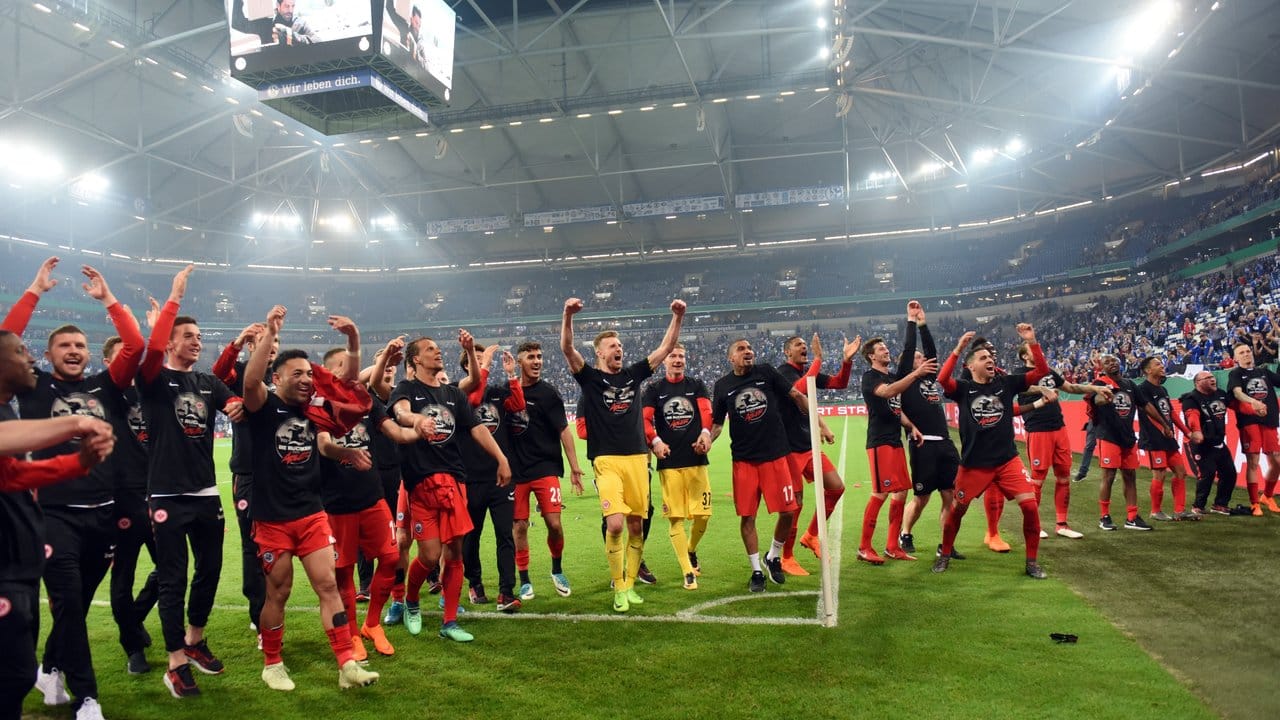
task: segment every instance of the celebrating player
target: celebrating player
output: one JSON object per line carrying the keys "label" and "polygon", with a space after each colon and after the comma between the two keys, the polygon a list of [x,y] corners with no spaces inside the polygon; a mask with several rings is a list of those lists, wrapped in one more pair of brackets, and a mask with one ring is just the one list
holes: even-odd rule
{"label": "celebrating player", "polygon": [[[1252,348],[1248,343],[1237,343],[1232,350],[1236,367],[1229,372],[1227,391],[1237,405],[1237,424],[1239,428],[1241,449],[1246,458],[1246,480],[1252,514],[1261,517],[1263,504],[1273,512],[1280,512],[1280,508],[1274,500],[1274,491],[1280,475],[1280,440],[1277,436],[1277,429],[1280,425],[1280,409],[1276,397],[1276,387],[1280,382],[1280,375],[1264,366],[1256,366]],[[1263,492],[1259,494],[1259,486],[1262,481],[1260,458],[1263,453],[1267,453],[1268,465]],[[1242,411],[1247,406],[1252,412]]]}
{"label": "celebrating player", "polygon": [[[1186,512],[1186,496],[1185,479],[1189,472],[1185,458],[1180,451],[1175,429],[1189,436],[1190,431],[1173,409],[1168,392],[1163,386],[1166,375],[1163,362],[1158,356],[1149,356],[1139,365],[1146,379],[1136,387],[1143,400],[1144,412],[1139,415],[1139,447],[1146,452],[1153,475],[1150,488],[1151,518],[1159,521],[1178,520],[1198,520],[1198,516]],[[1166,473],[1172,472],[1172,489],[1175,515],[1170,516],[1163,512],[1162,507]]]}
{"label": "celebrating player", "polygon": [[1121,376],[1118,357],[1109,354],[1103,356],[1101,363],[1102,373],[1093,384],[1108,387],[1112,390],[1111,398],[1096,393],[1092,399],[1092,419],[1098,439],[1098,453],[1102,470],[1099,505],[1101,515],[1098,527],[1105,531],[1113,531],[1117,528],[1110,516],[1110,503],[1113,482],[1118,469],[1122,477],[1126,507],[1125,529],[1147,531],[1153,529],[1139,516],[1136,491],[1136,469],[1138,465],[1138,456],[1133,426],[1135,410],[1145,406],[1145,398],[1139,394],[1133,382]]}
{"label": "celebrating player", "polygon": [[1216,477],[1219,484],[1211,510],[1214,514],[1231,515],[1230,501],[1237,482],[1237,472],[1232,454],[1226,445],[1226,432],[1230,400],[1226,393],[1218,389],[1216,377],[1209,371],[1202,370],[1194,376],[1194,389],[1179,398],[1189,432],[1190,454],[1198,474],[1198,478],[1192,512],[1203,516],[1206,509],[1210,490]]}

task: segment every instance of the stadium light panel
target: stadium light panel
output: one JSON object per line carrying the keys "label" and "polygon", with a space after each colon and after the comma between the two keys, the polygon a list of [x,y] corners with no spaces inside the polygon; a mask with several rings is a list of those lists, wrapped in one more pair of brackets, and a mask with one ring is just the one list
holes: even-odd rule
{"label": "stadium light panel", "polygon": [[819,57],[824,60],[828,59],[830,56],[830,49],[824,46],[820,49],[819,53]]}
{"label": "stadium light panel", "polygon": [[118,41],[113,39],[108,41],[109,45],[117,49],[124,49],[125,45]]}
{"label": "stadium light panel", "polygon": [[1014,137],[1007,142],[1005,148],[1005,153],[1011,156],[1015,156],[1022,153],[1025,149],[1025,143],[1020,137]]}
{"label": "stadium light panel", "polygon": [[827,28],[827,23],[825,18],[819,17],[816,23],[818,29],[823,30]]}
{"label": "stadium light panel", "polygon": [[982,147],[974,151],[970,162],[975,166],[981,166],[986,164],[993,160],[996,154],[995,150],[986,147]]}
{"label": "stadium light panel", "polygon": [[52,12],[50,8],[38,2],[33,4],[33,8],[41,12],[48,14]]}
{"label": "stadium light panel", "polygon": [[84,32],[91,32],[91,28],[83,23],[78,22],[74,22],[73,25],[76,28]]}
{"label": "stadium light panel", "polygon": [[1178,16],[1178,4],[1172,0],[1157,0],[1135,15],[1128,24],[1121,44],[1126,52],[1142,53],[1151,48],[1161,37]]}

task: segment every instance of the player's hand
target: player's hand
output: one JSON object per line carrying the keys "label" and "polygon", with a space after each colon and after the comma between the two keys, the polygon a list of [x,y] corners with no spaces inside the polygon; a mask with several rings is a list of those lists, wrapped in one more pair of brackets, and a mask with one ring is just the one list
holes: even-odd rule
{"label": "player's hand", "polygon": [[912,372],[918,378],[937,373],[939,365],[936,358],[927,358]]}
{"label": "player's hand", "polygon": [[489,370],[492,365],[492,360],[494,356],[499,350],[499,346],[494,344],[485,348],[481,353],[479,359],[479,367],[483,370]]}
{"label": "player's hand", "polygon": [[358,328],[354,322],[348,317],[339,315],[330,315],[327,319],[328,324],[336,331],[349,338],[353,337],[358,338],[359,334]]}
{"label": "player's hand", "polygon": [[75,436],[80,438],[81,442],[90,439],[105,435],[110,436],[114,435],[112,426],[106,421],[90,416],[83,416],[75,415],[75,427],[76,431]]}
{"label": "player's hand", "polygon": [[83,283],[82,287],[87,294],[94,299],[102,302],[104,306],[109,307],[117,301],[110,290],[104,278],[100,272],[86,264],[82,268],[82,274],[88,279],[88,283]]}
{"label": "player's hand", "polygon": [[825,427],[820,427],[820,435],[822,443],[830,445],[835,443],[835,437],[833,432],[829,428]]}
{"label": "player's hand", "polygon": [[507,459],[504,456],[498,464],[496,476],[498,487],[505,487],[511,484],[512,478],[512,473]]}
{"label": "player's hand", "polygon": [[1266,406],[1263,402],[1256,400],[1252,400],[1251,403],[1255,415],[1260,416],[1265,416],[1267,411]]}
{"label": "player's hand", "polygon": [[693,444],[694,453],[705,455],[709,453],[711,446],[711,438],[709,433],[702,433],[697,440]]}
{"label": "player's hand", "polygon": [[816,332],[812,336],[809,345],[810,351],[814,359],[821,363],[823,356],[823,354],[820,335]]}
{"label": "player's hand", "polygon": [[651,447],[655,456],[660,459],[665,459],[670,456],[671,450],[670,446],[660,439],[656,439]]}
{"label": "player's hand", "polygon": [[184,297],[187,290],[188,282],[189,278],[195,269],[194,264],[189,264],[176,274],[172,282],[171,291],[169,298],[170,302],[180,303]]}
{"label": "player's hand", "polygon": [[907,319],[918,324],[923,320],[923,311],[919,302],[915,300],[910,300],[907,305]]}
{"label": "player's hand", "polygon": [[48,258],[42,262],[32,282],[28,287],[27,290],[37,295],[42,294],[51,290],[57,285],[58,280],[52,277],[52,273],[60,261],[57,256]]}
{"label": "player's hand", "polygon": [[464,329],[459,329],[458,340],[461,347],[464,351],[469,353],[474,351],[474,338],[469,332]]}
{"label": "player's hand", "polygon": [[238,335],[234,342],[237,347],[241,347],[247,342],[253,341],[254,343],[266,333],[266,327],[264,323],[252,323],[244,328]]}
{"label": "player's hand", "polygon": [[503,368],[506,373],[509,380],[518,378],[516,362],[514,356],[509,352],[504,350],[502,353],[502,360]]}
{"label": "player's hand", "polygon": [[845,362],[851,362],[861,348],[862,340],[861,335],[856,335],[853,341],[849,341],[847,337],[843,338],[844,342],[843,347],[843,357]]}
{"label": "player's hand", "polygon": [[1019,335],[1022,340],[1030,344],[1034,344],[1037,342],[1035,332],[1033,326],[1028,323],[1019,323],[1016,328]]}
{"label": "player's hand", "polygon": [[103,421],[94,419],[98,423],[106,427],[96,426],[94,431],[87,435],[82,435],[79,450],[79,462],[82,468],[88,469],[98,465],[110,455],[114,448],[114,435],[109,424]]}
{"label": "player's hand", "polygon": [[918,447],[923,446],[924,439],[922,434],[917,427],[912,427],[909,432],[912,444]]}
{"label": "player's hand", "polygon": [[687,304],[684,300],[676,299],[671,302],[670,308],[673,315],[678,318],[683,318],[684,315],[687,309]]}
{"label": "player's hand", "polygon": [[284,320],[287,314],[286,308],[281,305],[275,305],[269,312],[266,318],[265,325],[268,332],[272,335],[278,336],[282,328]]}
{"label": "player's hand", "polygon": [[1192,443],[1197,444],[1202,444],[1204,441],[1204,437],[1202,432],[1198,431],[1193,431],[1189,436]]}
{"label": "player's hand", "polygon": [[367,449],[357,448],[344,448],[340,462],[345,465],[349,465],[358,471],[366,471],[371,470],[373,466],[371,456]]}
{"label": "player's hand", "polygon": [[1167,426],[1161,425],[1160,429],[1163,435],[1167,438],[1174,438],[1174,433],[1172,428]]}
{"label": "player's hand", "polygon": [[230,421],[234,423],[239,423],[244,422],[247,418],[247,413],[244,408],[242,402],[238,401],[234,401],[227,404],[223,411]]}
{"label": "player's hand", "polygon": [[421,439],[429,441],[436,431],[436,425],[434,419],[425,415],[417,414],[414,420],[413,428]]}
{"label": "player's hand", "polygon": [[1109,402],[1112,399],[1114,394],[1112,389],[1107,386],[1099,386],[1094,395],[1100,396]]}
{"label": "player's hand", "polygon": [[1055,389],[1047,388],[1041,388],[1041,397],[1045,400],[1046,404],[1056,402],[1060,399],[1058,393]]}
{"label": "player's hand", "polygon": [[571,470],[570,481],[575,495],[580,496],[584,494],[584,488],[582,480],[583,476],[583,472],[580,468]]}
{"label": "player's hand", "polygon": [[148,329],[154,329],[161,311],[158,301],[153,297],[149,297],[149,307],[145,314],[145,319]]}
{"label": "player's hand", "polygon": [[973,339],[976,335],[976,331],[967,331],[960,338],[953,352],[958,356],[962,354],[965,348]]}
{"label": "player's hand", "polygon": [[393,366],[400,364],[403,360],[406,343],[404,335],[401,335],[388,342],[384,349],[384,353],[387,357],[387,366]]}
{"label": "player's hand", "polygon": [[582,310],[584,306],[583,301],[579,298],[573,297],[566,300],[564,304],[564,314],[567,316],[571,316],[575,315]]}

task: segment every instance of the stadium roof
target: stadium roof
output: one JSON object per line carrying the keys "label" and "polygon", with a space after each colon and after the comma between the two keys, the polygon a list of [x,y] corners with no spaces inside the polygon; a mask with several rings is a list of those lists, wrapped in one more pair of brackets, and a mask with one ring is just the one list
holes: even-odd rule
{"label": "stadium roof", "polygon": [[[0,58],[7,84],[0,106],[0,231],[135,258],[191,258],[240,264],[399,267],[653,251],[689,245],[836,237],[872,229],[931,227],[1153,191],[1205,169],[1245,160],[1274,146],[1280,123],[1280,4],[1270,0],[1162,3],[1085,0],[706,0],[450,1],[459,16],[452,101],[425,132],[325,137],[256,102],[254,92],[227,77],[228,39],[222,3],[173,0],[18,0],[0,8],[0,32],[12,42]],[[743,212],[734,207],[736,195],[815,186],[839,188],[849,198]],[[524,226],[529,213],[590,207],[624,220]],[[430,222],[456,218],[505,218],[510,229],[432,234]],[[727,197],[723,210],[671,212],[662,200]],[[624,204],[654,202],[652,217],[628,217]],[[846,65],[836,35],[851,36]]]}

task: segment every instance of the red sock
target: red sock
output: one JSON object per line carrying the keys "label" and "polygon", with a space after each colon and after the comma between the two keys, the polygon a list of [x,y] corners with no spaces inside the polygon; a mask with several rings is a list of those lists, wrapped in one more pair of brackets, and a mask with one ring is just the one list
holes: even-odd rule
{"label": "red sock", "polygon": [[349,626],[345,624],[325,631],[339,668],[340,668],[353,659],[352,638]]}
{"label": "red sock", "polygon": [[1175,513],[1181,514],[1185,511],[1186,493],[1186,483],[1185,478],[1180,475],[1176,475],[1172,480],[1172,488]]}
{"label": "red sock", "polygon": [[1054,492],[1054,500],[1056,519],[1057,523],[1064,524],[1068,522],[1068,512],[1070,496],[1070,483],[1069,478],[1063,478],[1056,481]]}
{"label": "red sock", "polygon": [[418,603],[420,600],[420,592],[423,585],[426,581],[430,569],[420,561],[420,558],[415,557],[410,564],[406,586],[406,598],[407,602]]}
{"label": "red sock", "polygon": [[889,524],[887,541],[886,545],[889,550],[900,550],[899,535],[902,527],[905,504],[905,500],[890,499],[889,506]]}
{"label": "red sock", "polygon": [[349,632],[353,635],[358,632],[355,597],[356,591],[353,578],[354,566],[349,566],[342,568],[337,568],[335,573],[338,589],[348,621]]}
{"label": "red sock", "polygon": [[952,509],[948,516],[943,528],[943,537],[941,550],[943,557],[949,557],[954,548],[954,542],[961,524],[962,519],[968,508],[968,504],[963,504],[957,503]]}
{"label": "red sock", "polygon": [[1129,522],[1135,520],[1138,516],[1138,505],[1126,505],[1126,518]]}
{"label": "red sock", "polygon": [[1164,493],[1164,483],[1163,479],[1159,479],[1153,478],[1150,487],[1150,493],[1152,514],[1162,512],[1162,505]]}
{"label": "red sock", "polygon": [[[562,558],[565,541],[563,535],[555,539],[548,537],[547,543],[551,558]],[[525,566],[526,570],[528,566],[528,552],[526,550]]]}
{"label": "red sock", "polygon": [[782,558],[794,558],[794,548],[797,537],[797,528],[798,522],[793,522],[787,538],[784,542]]}
{"label": "red sock", "polygon": [[1023,517],[1023,532],[1026,545],[1026,560],[1031,561],[1037,560],[1041,528],[1038,513],[1038,503],[1033,500],[1025,500],[1019,504]]}
{"label": "red sock", "polygon": [[990,537],[999,536],[999,522],[1003,509],[1005,500],[998,490],[990,489],[984,496],[984,508],[986,512],[987,522],[987,535]]}
{"label": "red sock", "polygon": [[1099,500],[1100,516],[1106,516],[1110,515],[1110,500]]}
{"label": "red sock", "polygon": [[528,547],[521,549],[517,549],[515,553],[515,559],[516,569],[523,572],[528,570],[530,554]]}
{"label": "red sock", "polygon": [[861,536],[859,550],[868,550],[872,549],[871,541],[875,531],[878,514],[885,501],[884,497],[872,495],[869,499],[864,512],[863,526]]}
{"label": "red sock", "polygon": [[262,639],[262,646],[264,657],[264,664],[269,665],[281,663],[283,659],[281,655],[284,630],[283,622],[281,625],[275,628],[262,628],[260,631]]}
{"label": "red sock", "polygon": [[[825,507],[825,514],[822,519],[825,521],[830,514],[835,504],[837,504],[842,497],[844,492],[844,487],[842,486],[835,490],[824,490]],[[818,523],[819,519],[816,509],[814,515],[809,525],[807,534],[816,537],[818,534]]]}
{"label": "red sock", "polygon": [[461,591],[463,583],[464,570],[463,563],[460,559],[454,558],[445,561],[444,570],[442,574],[442,589],[444,601],[443,623],[456,622]]}
{"label": "red sock", "polygon": [[1259,488],[1258,484],[1254,482],[1250,482],[1247,487],[1249,498],[1251,505],[1259,503]]}
{"label": "red sock", "polygon": [[392,587],[395,582],[397,557],[393,554],[378,559],[374,575],[370,585],[370,598],[366,612],[364,624],[370,627],[376,627],[380,624],[383,610],[387,601],[390,596]]}

